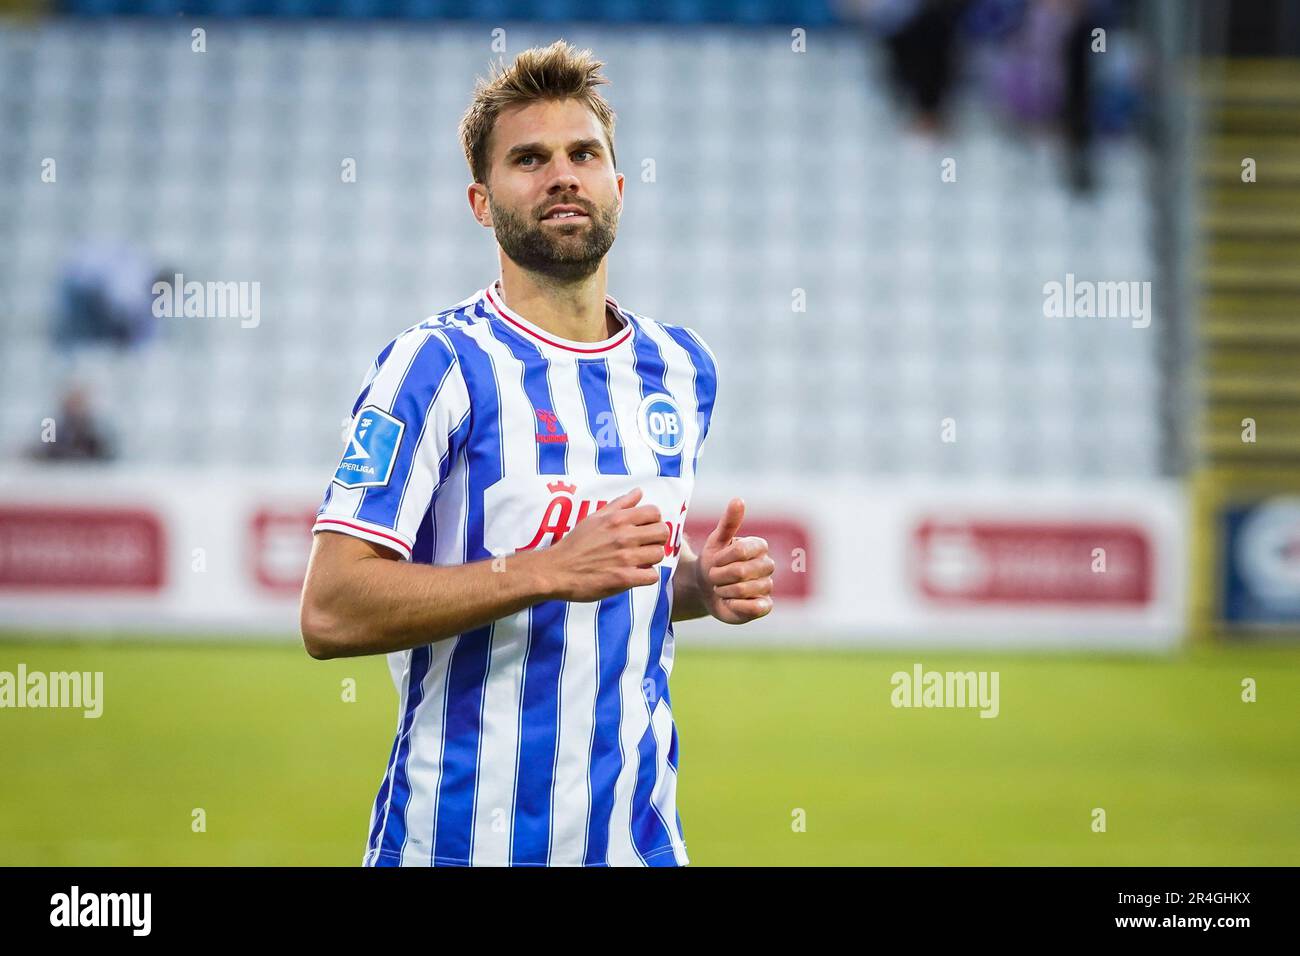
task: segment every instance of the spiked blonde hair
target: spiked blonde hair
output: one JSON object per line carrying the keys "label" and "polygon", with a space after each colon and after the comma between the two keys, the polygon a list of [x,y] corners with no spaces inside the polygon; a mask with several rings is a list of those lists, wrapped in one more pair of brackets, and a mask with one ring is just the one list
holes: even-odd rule
{"label": "spiked blonde hair", "polygon": [[604,65],[590,50],[579,50],[563,40],[557,40],[548,47],[536,47],[520,52],[509,67],[493,63],[489,78],[477,80],[472,100],[460,123],[459,134],[468,165],[475,182],[486,183],[488,179],[490,138],[501,110],[508,106],[550,99],[577,98],[594,113],[607,138],[613,163],[615,113],[596,88],[610,81],[599,72]]}

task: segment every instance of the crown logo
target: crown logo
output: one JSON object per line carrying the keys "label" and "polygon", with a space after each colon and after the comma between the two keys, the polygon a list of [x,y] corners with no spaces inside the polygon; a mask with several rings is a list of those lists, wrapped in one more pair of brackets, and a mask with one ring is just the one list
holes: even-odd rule
{"label": "crown logo", "polygon": [[571,495],[576,492],[576,484],[571,484],[565,483],[561,479],[547,484],[547,489],[552,493],[564,492]]}

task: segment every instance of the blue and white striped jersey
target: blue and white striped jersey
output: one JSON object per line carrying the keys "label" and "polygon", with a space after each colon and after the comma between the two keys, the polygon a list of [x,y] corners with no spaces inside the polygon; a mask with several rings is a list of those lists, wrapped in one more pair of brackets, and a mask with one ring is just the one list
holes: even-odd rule
{"label": "blue and white striped jersey", "polygon": [[593,510],[639,485],[671,526],[658,582],[591,603],[550,600],[456,637],[388,656],[400,701],[395,740],[371,818],[366,865],[685,865],[688,858],[676,805],[678,743],[668,688],[674,653],[671,584],[700,452],[714,408],[717,373],[713,353],[694,332],[635,315],[607,300],[624,327],[605,342],[583,343],[559,339],[505,307],[498,283],[404,332],[380,353],[356,401],[352,431],[313,528],[348,533],[387,546],[411,561],[441,565],[465,563],[552,545]]}

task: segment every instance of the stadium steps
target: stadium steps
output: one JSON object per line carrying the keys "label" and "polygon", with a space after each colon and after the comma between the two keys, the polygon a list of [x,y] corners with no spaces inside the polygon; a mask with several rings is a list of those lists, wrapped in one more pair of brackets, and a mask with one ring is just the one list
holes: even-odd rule
{"label": "stadium steps", "polygon": [[[1267,60],[1236,60],[1209,64],[1202,78],[1204,144],[1198,167],[1201,201],[1198,217],[1201,233],[1199,323],[1201,408],[1198,423],[1199,465],[1192,482],[1197,529],[1193,624],[1200,634],[1224,636],[1241,632],[1229,623],[1219,601],[1226,562],[1223,511],[1240,503],[1300,494],[1300,62]],[[1255,181],[1242,181],[1243,158],[1255,159]]]}

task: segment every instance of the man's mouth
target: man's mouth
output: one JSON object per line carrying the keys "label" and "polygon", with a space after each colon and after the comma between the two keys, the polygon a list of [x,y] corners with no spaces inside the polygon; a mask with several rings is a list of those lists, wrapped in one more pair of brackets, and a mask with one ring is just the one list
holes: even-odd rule
{"label": "man's mouth", "polygon": [[542,221],[577,221],[586,220],[588,217],[585,212],[580,207],[570,206],[560,206],[554,208],[543,217]]}

